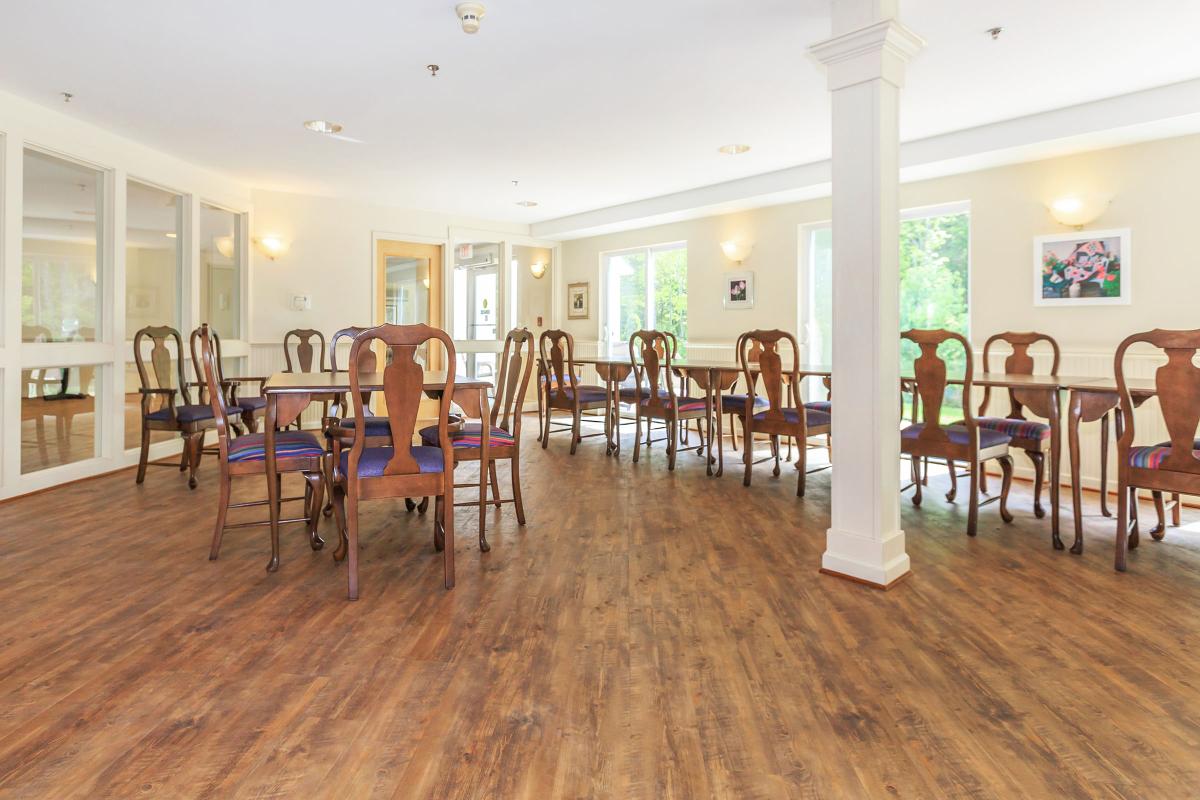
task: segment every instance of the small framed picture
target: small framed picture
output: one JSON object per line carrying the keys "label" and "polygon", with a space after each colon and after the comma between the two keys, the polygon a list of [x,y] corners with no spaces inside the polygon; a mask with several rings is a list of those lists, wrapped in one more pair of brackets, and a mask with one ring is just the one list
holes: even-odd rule
{"label": "small framed picture", "polygon": [[1036,237],[1034,241],[1034,303],[1039,306],[1126,305],[1131,303],[1131,230],[1121,229],[1085,231]]}
{"label": "small framed picture", "polygon": [[725,309],[753,309],[755,301],[754,273],[749,271],[725,273],[724,277],[724,296],[723,301]]}
{"label": "small framed picture", "polygon": [[567,288],[568,296],[568,319],[588,319],[590,307],[589,282],[570,283]]}

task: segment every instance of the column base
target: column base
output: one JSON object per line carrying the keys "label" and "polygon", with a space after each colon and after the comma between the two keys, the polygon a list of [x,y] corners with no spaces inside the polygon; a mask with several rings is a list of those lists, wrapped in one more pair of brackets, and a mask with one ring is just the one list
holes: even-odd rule
{"label": "column base", "polygon": [[880,539],[866,537],[847,531],[831,529],[827,530],[827,548],[822,557],[821,573],[844,578],[880,589],[889,589],[911,574],[910,561],[905,549],[905,536],[903,530],[896,530]]}

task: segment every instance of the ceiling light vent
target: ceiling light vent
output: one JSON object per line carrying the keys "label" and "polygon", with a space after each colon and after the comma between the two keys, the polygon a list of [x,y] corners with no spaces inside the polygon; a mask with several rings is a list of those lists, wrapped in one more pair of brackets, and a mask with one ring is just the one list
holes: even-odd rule
{"label": "ceiling light vent", "polygon": [[468,34],[474,34],[480,29],[480,22],[485,13],[486,9],[481,3],[471,2],[459,3],[456,7],[456,13],[460,21],[463,31]]}

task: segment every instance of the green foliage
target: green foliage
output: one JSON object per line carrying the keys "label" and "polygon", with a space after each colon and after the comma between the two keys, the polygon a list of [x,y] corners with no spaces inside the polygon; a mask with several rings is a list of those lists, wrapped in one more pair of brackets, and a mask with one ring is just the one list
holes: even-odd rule
{"label": "green foliage", "polygon": [[681,348],[685,348],[687,339],[687,249],[680,248],[668,251],[656,253],[654,257],[655,291],[654,297],[656,328],[674,333],[678,338]]}

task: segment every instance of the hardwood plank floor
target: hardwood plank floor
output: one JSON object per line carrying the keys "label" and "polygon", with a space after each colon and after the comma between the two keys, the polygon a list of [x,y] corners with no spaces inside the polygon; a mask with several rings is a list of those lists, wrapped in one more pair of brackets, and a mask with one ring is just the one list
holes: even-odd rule
{"label": "hardwood plank floor", "polygon": [[[172,470],[153,470],[142,488],[125,472],[0,505],[0,797],[785,798],[1185,798],[1200,795],[1200,692],[1196,679],[1200,634],[1200,532],[1172,529],[1162,544],[1144,539],[1124,576],[1111,570],[1113,521],[1090,515],[1083,557],[1050,550],[1048,522],[1033,519],[1026,485],[1014,490],[1015,524],[1003,525],[993,505],[981,510],[978,538],[965,536],[965,503],[945,504],[936,478],[921,510],[903,505],[914,576],[887,594],[817,573],[828,519],[828,472],[812,475],[805,500],[794,498],[794,471],[774,480],[765,464],[744,489],[738,469],[709,480],[696,456],[683,452],[673,475],[658,444],[639,463],[604,457],[602,439],[586,439],[573,458],[561,433],[545,452],[527,437],[524,476],[529,525],[518,528],[511,508],[489,513],[492,553],[477,551],[473,510],[458,509],[457,589],[446,593],[431,542],[431,521],[386,500],[362,506],[362,601],[345,601],[345,569],[309,549],[299,526],[285,528],[282,568],[268,575],[265,530],[230,531],[219,562],[206,561],[217,496],[214,463],[206,458],[197,491]],[[236,499],[261,496],[260,482],[243,479]]]}

